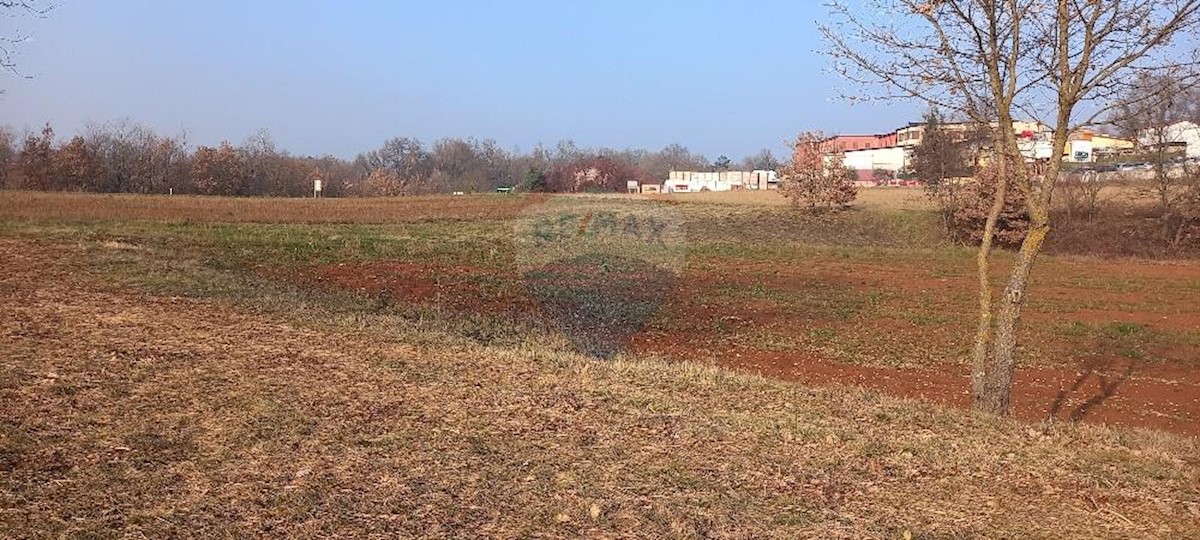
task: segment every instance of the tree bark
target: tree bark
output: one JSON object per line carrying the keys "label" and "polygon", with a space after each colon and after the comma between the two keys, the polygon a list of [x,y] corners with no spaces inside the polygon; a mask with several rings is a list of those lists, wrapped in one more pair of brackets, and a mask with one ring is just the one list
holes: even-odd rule
{"label": "tree bark", "polygon": [[1017,338],[1031,272],[1035,262],[1050,228],[1048,221],[1042,220],[1030,229],[1023,242],[1009,277],[1008,283],[997,307],[989,371],[975,397],[975,409],[1004,416],[1010,411],[1013,380],[1017,358]]}
{"label": "tree bark", "polygon": [[[998,183],[993,202],[986,221],[981,244],[976,256],[979,293],[979,321],[977,327],[972,358],[972,393],[973,407],[978,410],[987,410],[986,396],[990,391],[993,372],[989,354],[992,348],[993,334],[993,295],[990,280],[990,260],[997,223],[1004,206],[1010,181],[1007,175],[1009,171],[1008,164],[1003,158],[999,158],[998,167]],[[1003,144],[1001,137],[996,137],[995,145]]]}

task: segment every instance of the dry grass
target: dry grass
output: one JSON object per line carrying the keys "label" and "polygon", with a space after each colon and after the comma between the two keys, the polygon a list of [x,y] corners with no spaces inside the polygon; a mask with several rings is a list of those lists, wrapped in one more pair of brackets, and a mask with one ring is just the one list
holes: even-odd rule
{"label": "dry grass", "polygon": [[[934,210],[934,204],[928,199],[923,188],[917,187],[864,187],[858,189],[858,196],[852,207],[860,210],[881,211],[913,210],[917,211]],[[778,191],[731,191],[652,195],[647,197],[658,200],[723,205],[772,206],[786,206],[790,202]],[[1153,204],[1153,198],[1146,190],[1145,184],[1148,179],[1144,174],[1136,176],[1131,173],[1114,173],[1105,177],[1110,184],[1102,187],[1100,191],[1100,202],[1108,204],[1116,204],[1128,207],[1143,207]]]}
{"label": "dry grass", "polygon": [[29,220],[80,221],[114,220],[131,221],[297,223],[399,223],[441,219],[468,220],[501,219],[515,215],[526,205],[540,198],[497,195],[478,195],[454,197],[434,196],[387,198],[307,199],[203,197],[198,196],[120,195],[0,191],[0,220],[24,219]]}
{"label": "dry grass", "polygon": [[850,390],[814,390],[719,370],[633,358],[601,363],[563,352],[562,346],[532,341],[513,347],[486,347],[385,315],[339,312],[309,299],[254,290],[247,310],[210,300],[163,297],[102,286],[85,277],[90,265],[79,247],[51,247],[32,241],[0,240],[0,451],[0,535],[23,538],[461,537],[484,538],[905,538],[1196,538],[1200,533],[1200,468],[1195,439],[1082,426],[1033,427]]}

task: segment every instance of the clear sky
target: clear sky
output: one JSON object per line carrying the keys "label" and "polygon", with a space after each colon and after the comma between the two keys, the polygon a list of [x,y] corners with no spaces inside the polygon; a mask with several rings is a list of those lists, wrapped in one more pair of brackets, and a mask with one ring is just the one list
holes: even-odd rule
{"label": "clear sky", "polygon": [[818,0],[778,0],[740,3],[713,1],[395,1],[57,0],[58,7],[42,20],[0,17],[0,35],[33,34],[15,57],[28,80],[6,74],[0,80],[0,121],[21,129],[50,121],[61,135],[69,135],[88,123],[128,118],[170,135],[186,129],[193,144],[214,144],[225,138],[236,143],[260,128],[268,128],[279,146],[298,154],[333,154],[349,158],[394,136],[415,136],[427,143],[444,136],[492,138],[509,148],[573,139],[581,146],[660,148],[675,141],[712,157],[724,154],[736,159],[765,147],[784,153],[783,141],[804,128],[837,133],[886,131],[919,117],[918,105],[854,106],[834,99],[839,81],[827,72],[815,23],[826,15]]}

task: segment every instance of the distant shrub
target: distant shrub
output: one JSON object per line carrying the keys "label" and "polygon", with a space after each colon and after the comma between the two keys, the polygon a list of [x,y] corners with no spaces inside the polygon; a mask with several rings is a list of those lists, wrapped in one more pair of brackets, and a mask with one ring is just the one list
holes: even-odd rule
{"label": "distant shrub", "polygon": [[857,198],[857,188],[852,179],[851,172],[844,166],[841,156],[826,157],[819,146],[825,137],[818,132],[806,132],[799,135],[793,145],[793,163],[783,169],[781,193],[789,199],[794,207],[811,212],[819,212],[844,209]]}
{"label": "distant shrub", "polygon": [[1101,189],[1103,185],[1099,179],[1099,175],[1094,171],[1069,171],[1061,178],[1056,186],[1055,195],[1065,209],[1067,221],[1073,221],[1078,219],[1087,220],[1094,219],[1100,212],[1103,202],[1100,196]]}
{"label": "distant shrub", "polygon": [[[999,179],[996,167],[984,167],[971,179],[956,183],[941,183],[927,186],[927,194],[936,205],[949,235],[959,242],[973,245],[981,243],[986,222],[992,206]],[[1010,186],[1006,193],[1005,204],[997,222],[994,241],[997,245],[1012,247],[1018,246],[1025,236],[1029,226],[1024,194],[1014,186]]]}
{"label": "distant shrub", "polygon": [[532,193],[542,193],[551,191],[547,176],[541,169],[535,168],[529,168],[526,173],[523,184],[522,183],[521,191]]}
{"label": "distant shrub", "polygon": [[1181,171],[1180,192],[1173,208],[1163,216],[1164,225],[1168,234],[1168,241],[1173,250],[1180,251],[1193,247],[1200,247],[1200,167],[1192,165],[1184,165]]}

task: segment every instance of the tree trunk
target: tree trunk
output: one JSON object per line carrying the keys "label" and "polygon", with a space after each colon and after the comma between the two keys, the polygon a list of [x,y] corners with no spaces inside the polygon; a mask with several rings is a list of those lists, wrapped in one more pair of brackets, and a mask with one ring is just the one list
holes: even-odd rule
{"label": "tree trunk", "polygon": [[1003,295],[1000,299],[996,314],[990,370],[975,399],[976,409],[999,415],[1007,415],[1010,410],[1013,379],[1017,357],[1017,337],[1031,271],[1050,228],[1048,220],[1040,219],[1033,225],[1023,241]]}
{"label": "tree trunk", "polygon": [[1003,159],[998,164],[998,183],[993,202],[986,221],[981,244],[976,257],[979,289],[979,320],[976,333],[972,358],[972,391],[973,407],[978,410],[986,410],[983,397],[988,391],[988,382],[992,377],[993,370],[989,354],[992,347],[993,333],[993,297],[990,280],[990,259],[997,223],[1004,206],[1010,181],[1007,175],[1009,169]]}

